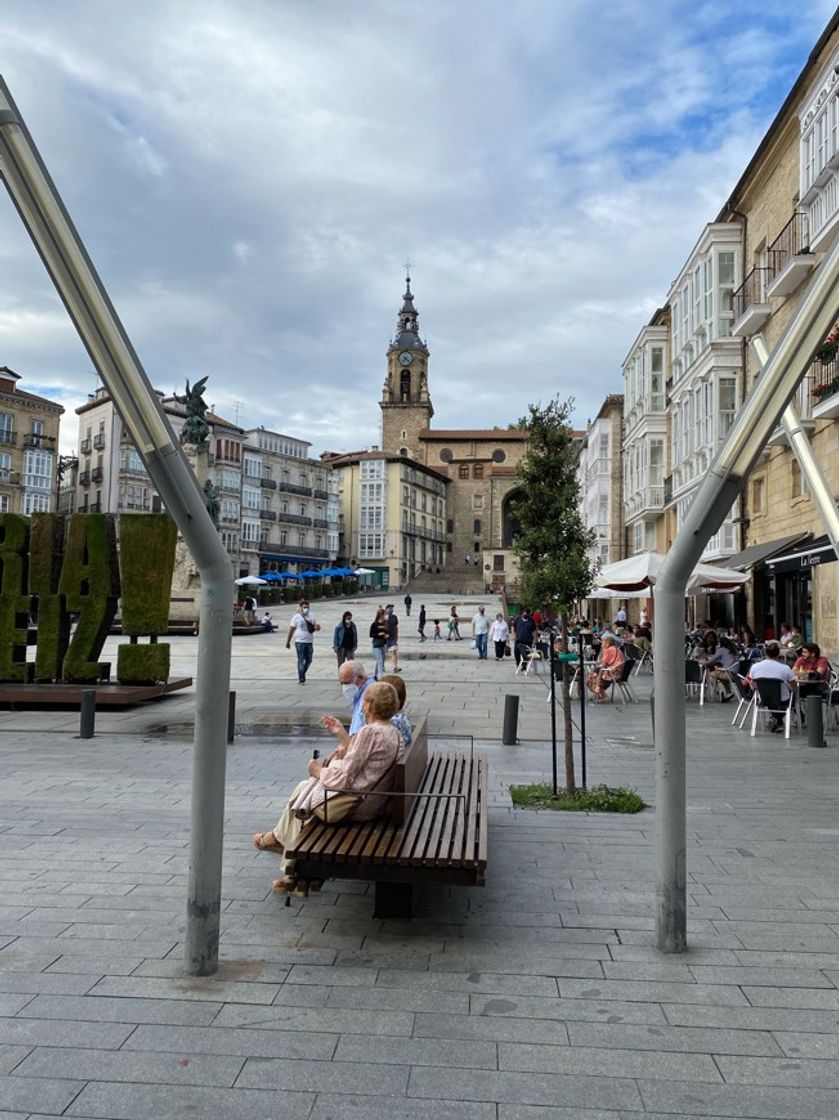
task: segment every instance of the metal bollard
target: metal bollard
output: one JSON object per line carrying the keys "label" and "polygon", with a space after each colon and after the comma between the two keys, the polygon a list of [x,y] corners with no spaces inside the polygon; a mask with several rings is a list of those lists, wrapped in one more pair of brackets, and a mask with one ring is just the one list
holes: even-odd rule
{"label": "metal bollard", "polygon": [[505,745],[516,745],[517,741],[517,728],[519,704],[519,697],[516,695],[506,695],[504,709],[502,737],[502,743]]}
{"label": "metal bollard", "polygon": [[806,715],[808,747],[815,748],[825,748],[827,744],[824,735],[822,697],[816,693],[805,698],[805,711]]}
{"label": "metal bollard", "polygon": [[236,696],[236,691],[229,691],[228,711],[227,734],[227,744],[234,742],[235,732]]}
{"label": "metal bollard", "polygon": [[96,706],[96,692],[93,688],[82,691],[80,710],[80,727],[79,738],[86,739],[94,737],[94,730]]}

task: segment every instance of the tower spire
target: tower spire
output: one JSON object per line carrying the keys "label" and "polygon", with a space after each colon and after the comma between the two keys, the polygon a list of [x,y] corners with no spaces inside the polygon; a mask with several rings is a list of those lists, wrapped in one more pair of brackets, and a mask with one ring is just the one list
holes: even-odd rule
{"label": "tower spire", "polygon": [[403,349],[408,348],[417,349],[427,353],[427,349],[419,334],[418,312],[414,304],[414,296],[411,290],[410,262],[406,260],[406,285],[402,305],[398,314],[396,333],[392,344]]}

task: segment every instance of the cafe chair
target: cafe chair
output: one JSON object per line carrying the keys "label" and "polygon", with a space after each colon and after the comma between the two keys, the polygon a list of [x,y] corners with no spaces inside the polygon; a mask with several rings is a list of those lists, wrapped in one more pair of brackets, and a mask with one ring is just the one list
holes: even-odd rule
{"label": "cafe chair", "polygon": [[771,716],[784,723],[784,737],[789,740],[792,721],[795,714],[794,703],[796,697],[792,697],[785,709],[781,697],[781,681],[772,679],[759,679],[751,681],[756,693],[756,697],[752,712],[751,737],[756,734],[758,719],[762,719],[764,727]]}
{"label": "cafe chair", "polygon": [[748,718],[750,710],[756,701],[756,691],[750,688],[743,676],[733,671],[729,673],[733,688],[738,699],[738,705],[731,722],[733,727],[740,716],[741,710],[745,709],[739,723],[739,728],[743,729],[745,723]]}

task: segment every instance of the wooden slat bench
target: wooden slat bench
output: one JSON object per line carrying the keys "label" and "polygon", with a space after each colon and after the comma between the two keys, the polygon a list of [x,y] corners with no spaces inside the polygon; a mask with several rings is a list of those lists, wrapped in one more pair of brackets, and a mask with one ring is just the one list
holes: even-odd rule
{"label": "wooden slat bench", "polygon": [[295,847],[285,853],[297,889],[330,877],[375,881],[375,918],[412,917],[414,885],[426,883],[484,885],[487,860],[488,765],[485,759],[460,753],[429,753],[425,717],[416,725],[411,743],[397,762],[389,813],[371,821],[331,824],[312,819],[304,828]]}

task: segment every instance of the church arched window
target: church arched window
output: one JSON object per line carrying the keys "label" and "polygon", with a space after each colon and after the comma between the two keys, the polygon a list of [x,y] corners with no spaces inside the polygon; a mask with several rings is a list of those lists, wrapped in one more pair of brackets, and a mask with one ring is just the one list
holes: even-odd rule
{"label": "church arched window", "polygon": [[400,373],[400,397],[401,401],[406,402],[410,400],[411,380],[410,370],[402,370]]}

